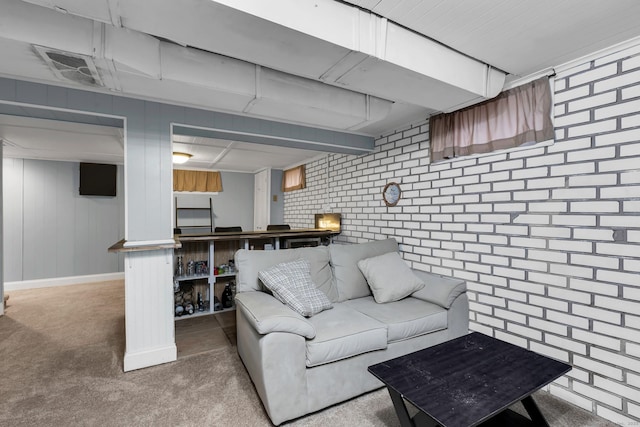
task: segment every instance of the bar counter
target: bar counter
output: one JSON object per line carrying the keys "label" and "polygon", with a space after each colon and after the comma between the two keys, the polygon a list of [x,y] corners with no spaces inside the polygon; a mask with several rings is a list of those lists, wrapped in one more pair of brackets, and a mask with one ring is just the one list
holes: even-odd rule
{"label": "bar counter", "polygon": [[220,232],[192,234],[180,234],[174,235],[174,239],[175,243],[166,243],[154,245],[135,245],[129,244],[123,239],[111,246],[108,250],[110,252],[126,252],[145,251],[163,249],[177,249],[181,247],[183,242],[196,242],[235,241],[241,241],[246,249],[249,249],[251,240],[259,240],[272,239],[274,242],[274,249],[279,249],[281,239],[330,238],[341,233],[338,231],[323,229],[292,229],[290,230],[283,230],[228,232]]}

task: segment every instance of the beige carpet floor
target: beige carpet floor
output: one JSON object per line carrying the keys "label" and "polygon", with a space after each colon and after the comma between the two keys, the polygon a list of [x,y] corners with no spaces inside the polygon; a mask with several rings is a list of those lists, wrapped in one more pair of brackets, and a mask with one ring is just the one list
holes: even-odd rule
{"label": "beige carpet floor", "polygon": [[[122,281],[8,292],[10,298],[4,316],[0,317],[0,426],[271,426],[249,378],[236,352],[232,317],[225,316],[212,326],[212,339],[205,344],[189,332],[198,321],[189,319],[177,322],[176,329],[179,357],[176,362],[126,373],[121,370],[124,348],[124,287]],[[368,426],[399,427],[388,393],[382,389],[286,424],[290,426]],[[606,427],[613,425],[542,391],[534,396],[552,427]],[[191,350],[180,352],[180,347]]]}

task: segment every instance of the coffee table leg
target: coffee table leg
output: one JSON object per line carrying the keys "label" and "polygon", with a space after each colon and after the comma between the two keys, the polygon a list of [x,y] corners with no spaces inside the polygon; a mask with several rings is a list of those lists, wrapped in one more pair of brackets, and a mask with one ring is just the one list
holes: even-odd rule
{"label": "coffee table leg", "polygon": [[397,392],[388,387],[387,388],[390,395],[397,415],[400,421],[401,427],[416,427],[408,412],[402,396]]}
{"label": "coffee table leg", "polygon": [[400,394],[388,387],[386,387],[391,397],[395,410],[400,422],[401,427],[435,427],[439,425],[430,417],[421,411],[413,418],[410,417],[404,400]]}
{"label": "coffee table leg", "polygon": [[530,417],[535,426],[545,427],[549,427],[549,425],[533,399],[532,396],[528,396],[521,401],[523,405]]}

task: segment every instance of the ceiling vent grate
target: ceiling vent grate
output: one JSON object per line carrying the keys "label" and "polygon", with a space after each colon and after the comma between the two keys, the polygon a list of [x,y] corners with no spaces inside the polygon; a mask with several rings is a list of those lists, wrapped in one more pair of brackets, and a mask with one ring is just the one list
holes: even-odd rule
{"label": "ceiling vent grate", "polygon": [[59,79],[72,81],[86,86],[99,87],[103,87],[104,85],[91,56],[84,55],[66,52],[41,46],[34,45],[35,50]]}

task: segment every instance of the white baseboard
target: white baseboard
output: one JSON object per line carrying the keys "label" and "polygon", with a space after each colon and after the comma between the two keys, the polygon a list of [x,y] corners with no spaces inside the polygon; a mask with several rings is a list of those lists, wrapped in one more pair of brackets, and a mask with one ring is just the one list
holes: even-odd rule
{"label": "white baseboard", "polygon": [[148,367],[175,361],[177,360],[177,349],[176,344],[150,350],[141,351],[133,353],[125,351],[124,358],[124,364],[123,368],[124,372]]}
{"label": "white baseboard", "polygon": [[65,286],[79,284],[91,283],[118,280],[124,280],[124,272],[116,272],[114,273],[109,273],[89,275],[42,279],[21,281],[7,282],[4,283],[4,292],[19,290],[31,289],[49,287]]}

